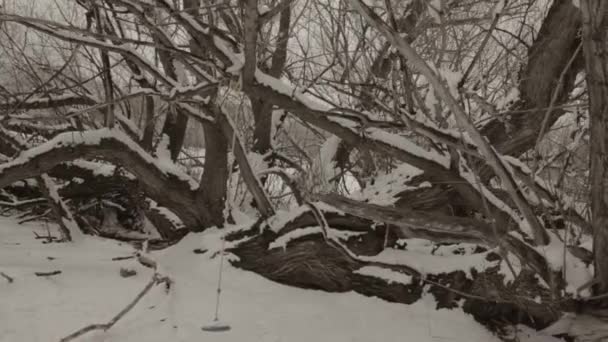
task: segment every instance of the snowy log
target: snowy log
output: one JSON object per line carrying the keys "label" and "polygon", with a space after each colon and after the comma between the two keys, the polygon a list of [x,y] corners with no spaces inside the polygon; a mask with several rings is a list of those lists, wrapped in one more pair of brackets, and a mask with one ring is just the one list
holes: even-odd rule
{"label": "snowy log", "polygon": [[[289,242],[286,248],[269,249],[269,245],[278,238],[272,231],[267,230],[260,234],[252,237],[229,250],[239,257],[233,264],[241,268],[255,272],[269,279],[291,286],[335,292],[344,292],[353,291],[369,296],[377,297],[393,302],[410,304],[419,300],[424,293],[425,284],[431,286],[427,290],[435,296],[439,307],[451,308],[462,304],[461,299],[465,299],[465,310],[475,316],[481,321],[489,321],[493,319],[504,319],[515,322],[522,317],[529,324],[543,327],[557,319],[555,312],[548,306],[535,303],[532,296],[526,300],[521,296],[514,298],[509,298],[502,278],[496,274],[495,267],[479,268],[474,271],[472,280],[465,273],[468,265],[458,262],[459,268],[432,271],[428,269],[424,274],[405,263],[388,263],[374,260],[383,260],[375,256],[354,256],[350,253],[345,253],[326,241],[320,230],[299,237]],[[492,261],[483,262],[483,257],[489,258],[491,254],[483,253],[474,259],[492,266]],[[538,286],[530,291],[548,295],[546,287]],[[227,237],[229,241],[243,239],[242,234]],[[377,240],[382,241],[382,236],[367,241],[373,245]],[[495,296],[497,286],[501,288],[500,297]],[[511,286],[522,286],[525,282],[516,282]],[[422,263],[413,258],[409,262],[416,264]],[[462,257],[455,255],[444,260]],[[358,240],[357,235],[352,240]],[[374,272],[367,272],[373,268]]]}

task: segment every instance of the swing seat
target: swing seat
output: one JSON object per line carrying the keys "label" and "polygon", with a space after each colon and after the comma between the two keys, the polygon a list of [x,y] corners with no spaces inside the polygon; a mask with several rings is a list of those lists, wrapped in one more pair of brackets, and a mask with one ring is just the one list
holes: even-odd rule
{"label": "swing seat", "polygon": [[214,321],[214,322],[208,325],[203,326],[202,329],[203,331],[212,332],[222,332],[231,330],[231,326],[227,323],[217,320]]}

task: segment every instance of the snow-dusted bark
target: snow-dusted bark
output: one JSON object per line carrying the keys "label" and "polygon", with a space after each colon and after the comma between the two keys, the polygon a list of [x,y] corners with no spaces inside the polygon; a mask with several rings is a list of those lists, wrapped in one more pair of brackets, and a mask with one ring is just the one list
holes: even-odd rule
{"label": "snow-dusted bark", "polygon": [[345,198],[338,195],[325,195],[320,198],[328,204],[350,215],[374,221],[389,224],[399,231],[402,238],[421,238],[437,242],[458,243],[464,242],[504,248],[518,257],[523,265],[528,263],[549,283],[553,276],[545,259],[542,255],[520,239],[515,236],[504,232],[496,232],[489,223],[474,219],[443,216],[437,214],[400,208],[395,209],[372,204],[363,203]]}
{"label": "snow-dusted bark", "polygon": [[178,215],[187,227],[195,227],[208,224],[209,216],[205,207],[199,207],[196,192],[198,186],[197,182],[171,162],[154,158],[144,150],[124,133],[116,129],[102,129],[77,133],[62,133],[49,141],[21,153],[11,161],[0,165],[0,188],[19,180],[34,177],[49,171],[61,163],[81,159],[93,158],[106,160],[120,165],[136,176],[144,192],[161,205],[167,207]]}

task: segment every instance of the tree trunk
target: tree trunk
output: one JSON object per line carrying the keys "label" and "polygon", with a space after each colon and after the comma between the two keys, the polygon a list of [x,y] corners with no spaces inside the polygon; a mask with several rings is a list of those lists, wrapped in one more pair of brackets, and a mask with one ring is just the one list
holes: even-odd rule
{"label": "tree trunk", "polygon": [[176,161],[182,148],[185,137],[188,120],[188,116],[182,113],[177,109],[168,113],[162,130],[162,133],[167,135],[169,138],[169,149],[172,161]]}
{"label": "tree trunk", "polygon": [[[199,193],[201,196],[198,205],[205,207],[210,216],[206,221],[221,228],[224,222],[224,212],[227,190],[228,174],[228,142],[221,129],[218,124],[207,124],[203,125],[205,142],[205,159],[204,170],[200,182],[201,185]],[[200,227],[201,230],[208,227]]]}
{"label": "tree trunk", "polygon": [[[251,98],[252,110],[254,118],[254,130],[252,151],[261,155],[265,155],[272,150],[272,115],[273,104],[262,99],[257,99]],[[278,30],[276,48],[272,56],[271,66],[269,72],[271,76],[279,78],[284,69],[287,56],[287,45],[289,37],[289,32],[291,17],[291,6],[288,6],[281,11]],[[262,186],[266,183],[267,177],[261,177]],[[270,166],[274,166],[274,161],[270,159]]]}
{"label": "tree trunk", "polygon": [[[526,281],[516,281],[506,286],[494,267],[482,268],[471,271],[472,278],[460,270],[447,273],[428,273],[423,275],[417,270],[406,265],[388,264],[354,256],[337,247],[335,243],[324,240],[321,233],[305,235],[290,241],[284,248],[270,246],[279,236],[269,229],[258,235],[259,227],[254,226],[246,233],[241,232],[227,236],[228,241],[234,241],[236,245],[229,250],[240,258],[233,263],[238,267],[255,272],[268,279],[291,286],[334,292],[347,292],[352,291],[368,296],[378,297],[391,302],[410,304],[419,300],[425,292],[423,288],[429,284],[427,292],[435,296],[438,308],[452,308],[462,305],[463,309],[485,324],[490,324],[496,320],[511,322],[517,324],[523,323],[542,329],[559,318],[559,310],[543,303],[537,303],[531,299],[538,295],[548,296],[546,287],[535,285],[534,276],[522,271],[521,277],[532,277]],[[377,242],[383,240],[382,234],[372,231],[367,234],[354,237],[343,243],[357,255],[361,249],[372,250]],[[367,266],[411,277],[409,283],[393,282],[367,275],[360,271]],[[519,293],[521,296],[509,297],[509,293]],[[489,252],[487,258],[496,257]],[[364,240],[363,244],[356,240]],[[369,254],[377,254],[380,250]]]}
{"label": "tree trunk", "polygon": [[153,151],[153,141],[155,130],[155,125],[154,108],[155,110],[154,98],[151,96],[146,96],[144,99],[144,120],[143,135],[141,144],[143,148],[147,151]]}
{"label": "tree trunk", "polygon": [[597,285],[595,289],[597,293],[605,293],[608,289],[608,166],[607,162],[608,154],[608,24],[604,19],[608,4],[605,0],[584,0],[580,3],[583,21],[583,39],[589,99],[590,130],[591,134],[590,151],[590,187],[595,265]]}
{"label": "tree trunk", "polygon": [[[514,112],[506,116],[501,116],[492,120],[481,129],[481,133],[487,137],[500,153],[510,155],[518,156],[533,147],[536,141],[553,95],[557,91],[557,96],[554,105],[559,105],[564,103],[573,87],[577,73],[583,68],[579,58],[574,57],[574,62],[569,65],[571,59],[580,43],[578,34],[580,27],[580,17],[576,14],[579,10],[572,4],[573,0],[555,0],[543,22],[538,34],[528,52],[528,62],[521,72],[519,90],[521,95],[520,102],[514,106]],[[564,112],[562,109],[553,109],[550,113],[546,124],[545,133]]]}

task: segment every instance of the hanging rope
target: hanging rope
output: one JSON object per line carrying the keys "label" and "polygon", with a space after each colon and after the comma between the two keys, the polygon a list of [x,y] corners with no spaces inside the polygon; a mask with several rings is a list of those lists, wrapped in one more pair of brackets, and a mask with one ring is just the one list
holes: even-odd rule
{"label": "hanging rope", "polygon": [[[219,322],[219,310],[221,297],[222,287],[223,269],[223,265],[225,250],[225,234],[222,234],[221,240],[220,259],[218,274],[218,278],[216,298],[215,312],[214,317],[214,322]],[[226,222],[229,215],[230,215],[232,208],[232,201],[230,201],[230,196],[227,196],[226,208],[224,212],[224,222]],[[236,130],[234,128],[232,138],[232,152],[234,156],[234,149],[236,142]],[[231,189],[233,183],[232,178],[232,170],[229,175],[229,189]]]}
{"label": "hanging rope", "polygon": [[214,321],[218,321],[219,319],[219,312],[221,293],[221,289],[223,270],[224,249],[225,245],[225,237],[222,237],[222,244],[220,254],[220,262],[218,276],[217,292],[216,297],[216,303],[215,310]]}

